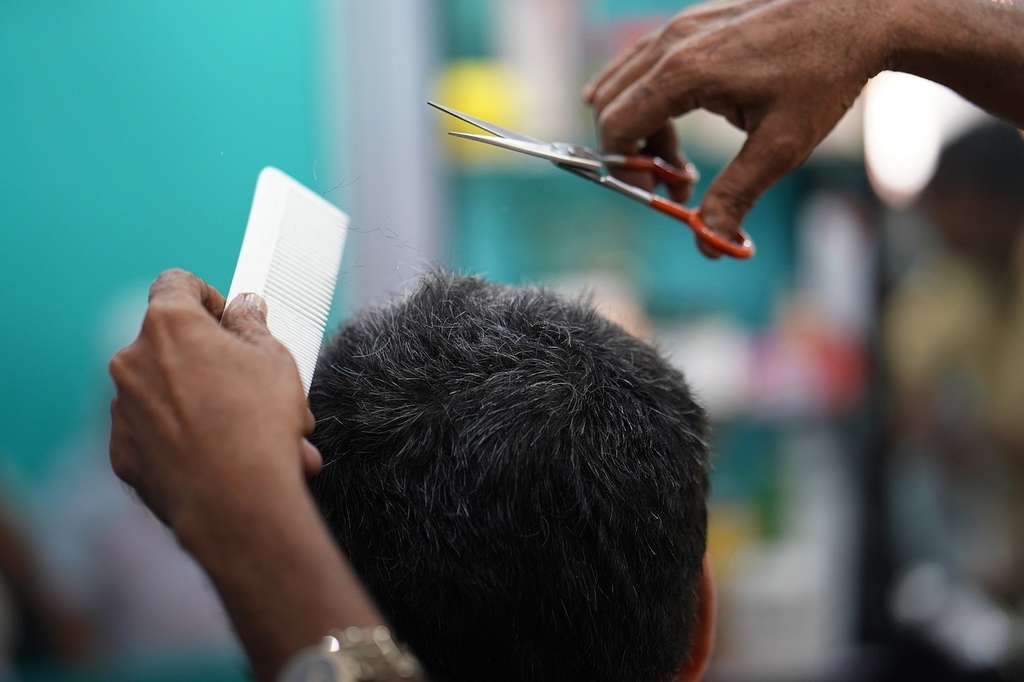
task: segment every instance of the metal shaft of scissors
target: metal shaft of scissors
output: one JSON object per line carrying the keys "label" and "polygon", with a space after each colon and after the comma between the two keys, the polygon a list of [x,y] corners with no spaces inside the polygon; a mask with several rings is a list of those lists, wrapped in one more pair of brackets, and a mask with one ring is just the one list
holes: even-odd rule
{"label": "metal shaft of scissors", "polygon": [[617,192],[622,195],[640,203],[650,205],[654,195],[650,192],[620,180],[611,175],[594,172],[588,169],[561,165],[564,170],[571,172],[580,177]]}
{"label": "metal shaft of scissors", "polygon": [[543,145],[548,143],[511,130],[506,129],[489,122],[482,120],[460,111],[449,108],[432,101],[428,101],[429,105],[437,109],[480,129],[502,138],[523,141]]}
{"label": "metal shaft of scissors", "polygon": [[599,171],[605,166],[600,159],[584,158],[562,149],[558,146],[546,143],[535,143],[515,139],[451,131],[450,135],[461,138],[480,142],[501,148],[548,160],[560,165]]}

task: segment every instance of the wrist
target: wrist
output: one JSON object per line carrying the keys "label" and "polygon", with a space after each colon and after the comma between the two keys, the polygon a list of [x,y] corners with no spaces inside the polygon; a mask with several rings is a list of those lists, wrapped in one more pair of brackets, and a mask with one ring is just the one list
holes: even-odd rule
{"label": "wrist", "polygon": [[184,515],[175,530],[180,543],[204,569],[216,589],[248,653],[258,680],[272,680],[294,653],[317,642],[332,629],[376,626],[385,622],[334,541],[301,478],[296,476],[299,485],[253,485],[247,480],[245,494],[233,496],[245,502],[203,508],[202,513]]}
{"label": "wrist", "polygon": [[169,523],[179,544],[211,574],[215,572],[224,558],[256,550],[254,546],[267,536],[260,531],[270,528],[287,528],[319,518],[310,496],[300,475],[270,477],[264,482],[252,476],[234,486],[224,486],[207,494],[198,494],[191,497]]}
{"label": "wrist", "polygon": [[918,17],[921,9],[918,5],[918,0],[898,0],[892,3],[891,19],[887,33],[887,39],[888,43],[885,52],[885,70],[909,72],[909,64],[913,61],[912,55],[920,53],[923,49],[921,42],[922,36],[919,31],[920,25]]}
{"label": "wrist", "polygon": [[976,17],[981,4],[966,2],[950,2],[946,0],[898,0],[892,3],[892,19],[885,69],[898,71],[946,84],[951,71],[973,60],[968,55],[972,52],[969,25],[971,19]]}
{"label": "wrist", "polygon": [[869,3],[862,3],[868,15],[866,22],[870,28],[867,34],[874,43],[872,51],[872,61],[869,67],[868,77],[870,78],[885,70],[904,70],[901,66],[909,47],[916,44],[918,38],[915,34],[916,16],[919,10],[917,6],[918,0],[879,0]]}

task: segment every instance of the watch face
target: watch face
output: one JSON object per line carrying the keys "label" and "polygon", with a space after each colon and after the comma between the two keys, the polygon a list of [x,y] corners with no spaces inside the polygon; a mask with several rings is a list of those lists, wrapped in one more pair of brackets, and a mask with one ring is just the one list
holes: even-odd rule
{"label": "watch face", "polygon": [[337,672],[328,660],[322,659],[316,661],[311,661],[310,664],[303,673],[302,682],[341,682]]}

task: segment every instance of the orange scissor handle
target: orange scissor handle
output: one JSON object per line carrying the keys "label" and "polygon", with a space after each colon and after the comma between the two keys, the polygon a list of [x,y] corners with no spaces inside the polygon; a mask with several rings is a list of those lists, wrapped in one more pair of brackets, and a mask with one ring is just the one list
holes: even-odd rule
{"label": "orange scissor handle", "polygon": [[730,238],[719,233],[708,227],[701,217],[698,210],[690,209],[658,195],[652,195],[649,206],[660,212],[683,222],[690,227],[700,241],[731,257],[738,259],[749,259],[755,254],[755,245],[747,233],[741,229],[737,235]]}
{"label": "orange scissor handle", "polygon": [[605,155],[602,159],[606,166],[638,171],[650,172],[659,180],[669,187],[687,188],[693,185],[698,179],[698,174],[693,166],[689,164],[684,168],[679,168],[659,157],[640,155]]}

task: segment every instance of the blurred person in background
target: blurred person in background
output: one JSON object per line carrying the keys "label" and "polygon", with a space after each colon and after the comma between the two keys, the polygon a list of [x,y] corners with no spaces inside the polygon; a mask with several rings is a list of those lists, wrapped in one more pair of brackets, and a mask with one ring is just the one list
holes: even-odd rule
{"label": "blurred person in background", "polygon": [[90,660],[92,652],[92,634],[90,625],[81,615],[67,605],[63,596],[47,578],[38,553],[23,526],[7,506],[0,503],[0,680],[7,679],[12,663],[30,663],[42,660],[55,660],[71,665],[82,664]]}
{"label": "blurred person in background", "polygon": [[[941,238],[937,252],[912,268],[892,294],[885,311],[885,337],[896,410],[894,424],[905,471],[917,470],[897,485],[897,503],[907,509],[899,516],[917,523],[939,523],[922,532],[920,527],[908,529],[900,543],[913,559],[939,559],[956,579],[971,581],[1006,608],[1024,607],[1024,427],[1024,143],[1017,129],[991,121],[962,134],[943,150],[934,178],[921,197],[919,209]],[[931,480],[930,510],[917,492]]]}

